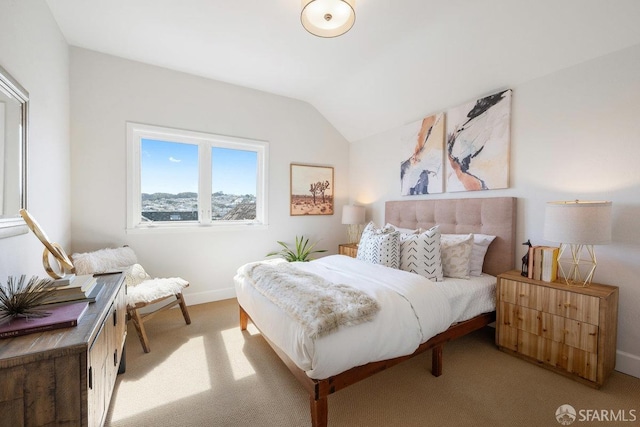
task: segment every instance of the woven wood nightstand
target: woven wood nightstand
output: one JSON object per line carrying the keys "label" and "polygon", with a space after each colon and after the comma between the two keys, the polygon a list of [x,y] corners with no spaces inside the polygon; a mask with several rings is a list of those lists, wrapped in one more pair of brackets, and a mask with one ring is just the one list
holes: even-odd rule
{"label": "woven wood nightstand", "polygon": [[350,256],[351,257],[356,258],[358,249],[358,244],[356,243],[350,243],[346,244],[339,244],[339,254],[344,255]]}
{"label": "woven wood nightstand", "polygon": [[498,275],[497,298],[496,343],[501,350],[537,364],[596,388],[602,386],[615,367],[617,329],[618,287],[593,283],[587,287],[568,286],[562,282],[547,282],[525,278],[517,270]]}

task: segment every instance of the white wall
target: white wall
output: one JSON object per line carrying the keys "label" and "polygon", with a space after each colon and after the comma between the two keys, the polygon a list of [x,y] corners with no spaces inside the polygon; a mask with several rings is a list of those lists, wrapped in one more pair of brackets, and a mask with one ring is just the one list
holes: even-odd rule
{"label": "white wall", "polygon": [[[45,231],[50,239],[68,249],[70,241],[70,195],[69,92],[68,74],[69,70],[68,47],[46,4],[39,0],[0,0],[0,63],[30,94],[29,133],[28,209]],[[42,265],[42,254],[43,246],[32,233],[0,239],[0,281],[5,282],[7,277],[20,275],[48,277]]]}
{"label": "white wall", "polygon": [[[437,198],[511,196],[519,197],[517,236],[518,243],[530,239],[535,244],[553,244],[543,240],[543,220],[546,201],[580,199],[611,200],[613,204],[613,244],[595,248],[599,262],[594,281],[620,286],[617,369],[640,378],[640,288],[638,281],[640,274],[640,173],[638,167],[640,154],[640,45],[513,87],[511,159],[511,184],[509,189],[488,191],[484,193],[451,193],[420,197]],[[367,217],[379,223],[384,220],[384,200],[400,200],[399,167],[401,156],[397,149],[400,133],[399,128],[350,144],[350,198],[354,201],[368,206]],[[525,249],[518,249],[517,263]],[[486,94],[469,94],[471,99]],[[425,111],[425,116],[435,112]],[[408,123],[416,118],[407,118]]]}
{"label": "white wall", "polygon": [[[232,277],[239,266],[247,262],[263,259],[266,253],[278,249],[277,240],[293,242],[295,235],[304,235],[320,241],[318,247],[337,253],[337,245],[346,239],[346,226],[341,225],[341,207],[347,199],[348,160],[349,144],[316,110],[307,103],[77,48],[71,48],[72,224],[73,250],[79,252],[127,244],[134,248],[142,265],[154,276],[180,275],[192,284],[186,293],[187,304],[234,297]],[[265,230],[188,232],[146,235],[126,233],[126,154],[125,125],[127,121],[269,141],[269,227]],[[290,217],[289,212],[289,170],[291,162],[333,166],[336,202],[334,216]]]}

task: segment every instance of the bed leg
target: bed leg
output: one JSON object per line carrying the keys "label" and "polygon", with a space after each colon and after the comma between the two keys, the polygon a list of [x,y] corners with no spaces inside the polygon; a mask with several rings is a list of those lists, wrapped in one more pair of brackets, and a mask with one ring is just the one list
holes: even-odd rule
{"label": "bed leg", "polygon": [[243,332],[247,329],[248,323],[248,316],[247,314],[242,307],[239,307],[239,316],[240,328]]}
{"label": "bed leg", "polygon": [[327,397],[323,397],[315,399],[312,395],[310,398],[310,407],[311,411],[312,427],[326,427],[328,422],[328,404]]}
{"label": "bed leg", "polygon": [[442,366],[443,346],[439,345],[432,349],[432,375],[437,377],[442,375]]}

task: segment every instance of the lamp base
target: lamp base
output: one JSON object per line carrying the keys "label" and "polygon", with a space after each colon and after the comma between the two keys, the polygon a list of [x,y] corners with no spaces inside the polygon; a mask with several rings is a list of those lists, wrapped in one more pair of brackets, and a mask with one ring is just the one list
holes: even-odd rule
{"label": "lamp base", "polygon": [[353,243],[359,243],[360,239],[363,229],[362,225],[358,224],[348,224],[348,243],[352,244]]}
{"label": "lamp base", "polygon": [[[592,281],[597,264],[596,258],[593,245],[571,244],[567,244],[561,243],[558,255],[558,268],[567,285],[584,287],[589,286]],[[571,253],[571,258],[562,260],[562,255],[568,247]],[[584,266],[582,270],[587,270],[583,280],[582,276],[581,266]],[[587,256],[583,259],[582,257],[585,252]]]}

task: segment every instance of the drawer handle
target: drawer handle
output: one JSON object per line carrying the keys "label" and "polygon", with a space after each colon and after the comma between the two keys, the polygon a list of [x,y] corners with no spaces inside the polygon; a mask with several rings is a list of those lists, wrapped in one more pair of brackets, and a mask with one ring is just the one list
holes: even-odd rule
{"label": "drawer handle", "polygon": [[562,305],[566,308],[567,308],[571,307],[571,303],[565,303]]}

